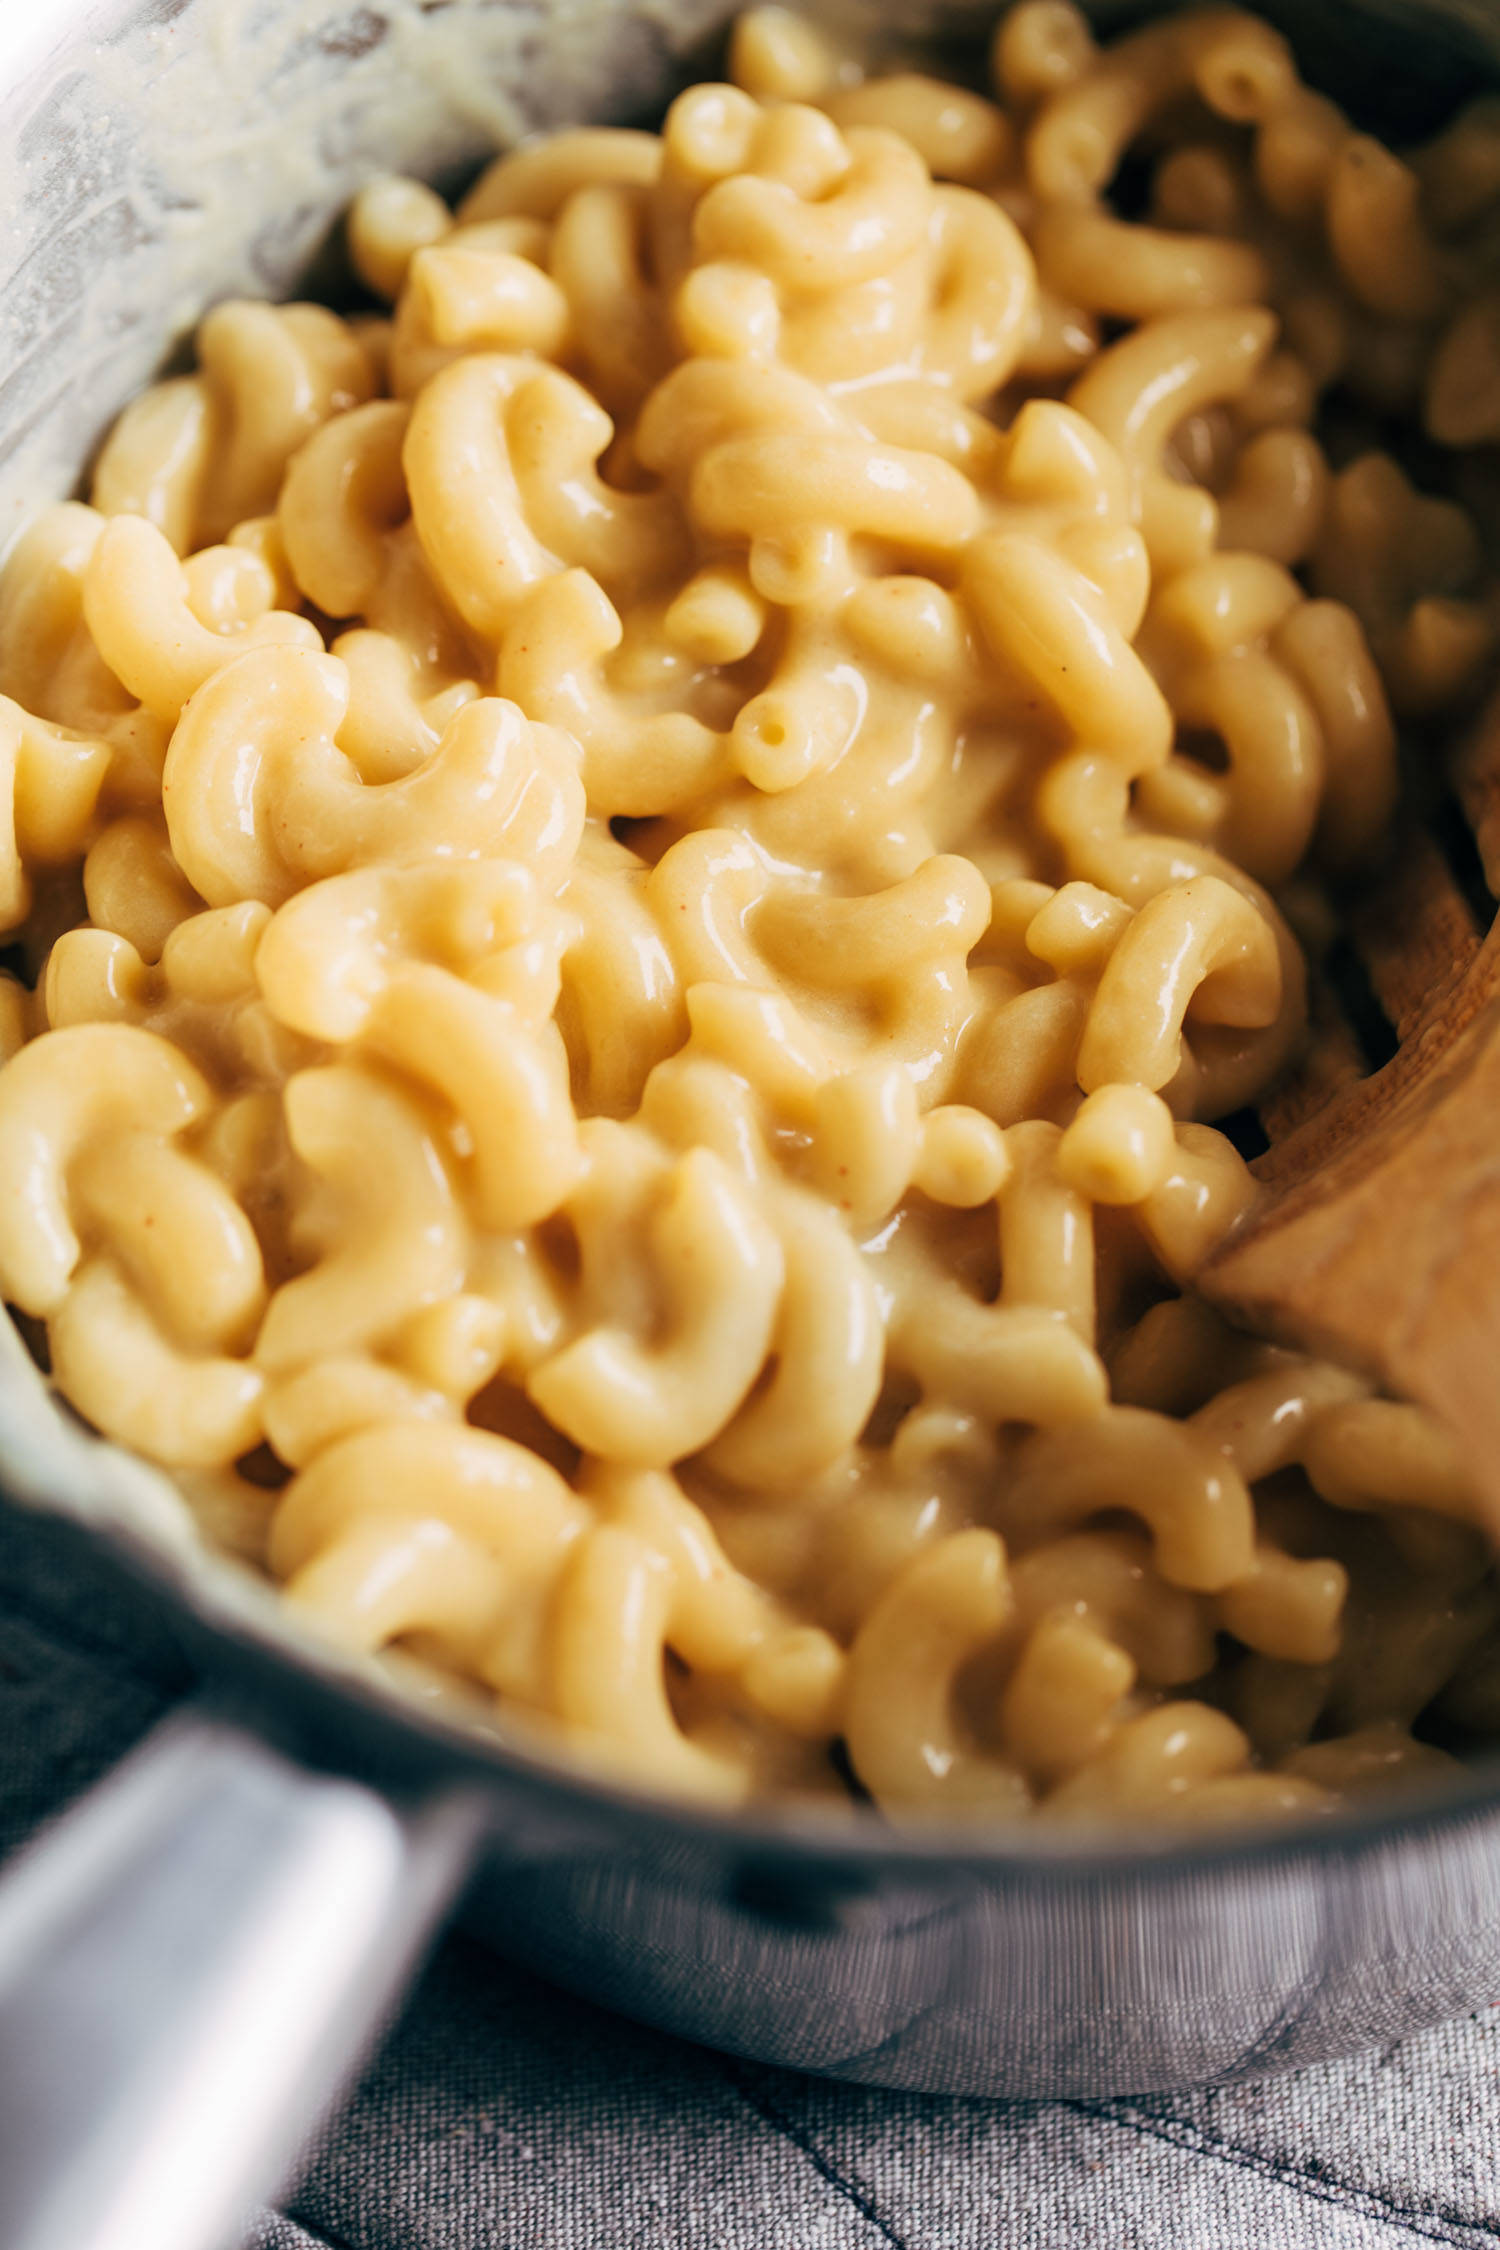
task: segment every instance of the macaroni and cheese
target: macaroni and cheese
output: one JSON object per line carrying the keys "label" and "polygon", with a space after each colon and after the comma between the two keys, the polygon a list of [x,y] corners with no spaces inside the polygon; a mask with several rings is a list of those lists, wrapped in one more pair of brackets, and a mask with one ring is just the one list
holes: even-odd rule
{"label": "macaroni and cheese", "polygon": [[41,1333],[57,1389],[91,1425],[175,1472],[213,1534],[271,1572],[308,1625],[354,1651],[397,1646],[551,1721],[617,1776],[703,1797],[856,1788],[893,1818],[1285,1813],[1442,1760],[1413,1724],[1500,1725],[1500,1606],[1476,1500],[1440,1428],[1352,1375],[1232,1333],[1190,1285],[1257,1191],[1220,1118],[1255,1105],[1303,1053],[1319,880],[1367,865],[1391,830],[1398,718],[1462,706],[1494,654],[1497,613],[1472,515],[1378,449],[1320,435],[1330,394],[1348,432],[1407,418],[1445,458],[1500,435],[1500,318],[1478,284],[1500,220],[1500,112],[1482,101],[1414,156],[1394,156],[1303,85],[1279,35],[1233,8],[1176,15],[1100,49],[1070,0],[1019,0],[994,34],[990,95],[902,66],[880,76],[778,7],[738,20],[727,81],[684,91],[659,132],[573,129],[500,157],[454,210],[416,181],[372,181],[349,215],[351,259],[381,312],[224,302],[200,324],[195,372],[156,385],[121,416],[79,501],[33,524],[0,580],[0,904],[20,952],[0,997],[0,1287]]}

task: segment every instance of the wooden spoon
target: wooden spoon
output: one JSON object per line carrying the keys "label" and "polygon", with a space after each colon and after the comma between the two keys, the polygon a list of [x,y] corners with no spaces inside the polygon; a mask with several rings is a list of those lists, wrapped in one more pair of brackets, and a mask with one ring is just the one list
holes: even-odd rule
{"label": "wooden spoon", "polygon": [[1350,918],[1349,946],[1399,1044],[1391,1058],[1369,1076],[1347,1019],[1331,1031],[1300,1078],[1261,1111],[1272,1148],[1253,1165],[1265,1188],[1264,1199],[1198,1278],[1204,1294],[1245,1325],[1360,1367],[1392,1391],[1433,1408],[1454,1431],[1500,1530],[1500,926],[1483,886],[1500,887],[1500,704],[1498,699],[1486,713],[1454,771],[1456,798],[1428,828],[1412,824],[1394,867]]}

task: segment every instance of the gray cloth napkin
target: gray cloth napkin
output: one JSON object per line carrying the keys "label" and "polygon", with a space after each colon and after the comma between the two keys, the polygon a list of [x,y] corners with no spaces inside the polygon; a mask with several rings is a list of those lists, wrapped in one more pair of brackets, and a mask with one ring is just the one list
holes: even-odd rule
{"label": "gray cloth napkin", "polygon": [[[1395,2250],[1419,2242],[1494,2246],[1500,2239],[1500,2011],[1490,2009],[1377,2054],[1252,2085],[1152,2101],[1002,2105],[859,2090],[724,2059],[601,2013],[458,1936],[445,1942],[368,2076],[278,2211],[263,2216],[250,2250],[1074,2250]],[[144,1647],[128,1613],[59,1565],[23,1518],[0,1507],[0,1851],[7,1851],[123,1753],[186,1685],[169,1654]]]}

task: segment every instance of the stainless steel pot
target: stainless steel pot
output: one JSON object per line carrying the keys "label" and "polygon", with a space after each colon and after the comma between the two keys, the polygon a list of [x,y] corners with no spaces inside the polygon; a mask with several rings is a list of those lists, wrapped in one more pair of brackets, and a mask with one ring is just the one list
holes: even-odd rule
{"label": "stainless steel pot", "polygon": [[[731,1817],[648,1802],[581,1780],[394,1691],[375,1667],[345,1667],[294,1637],[267,1592],[204,1550],[168,1486],[58,1415],[13,1332],[0,1323],[0,1476],[11,1501],[38,1511],[75,1569],[127,1587],[145,1631],[172,1633],[212,1697],[171,1722],[0,1884],[0,2240],[13,2250],[198,2250],[221,2238],[241,2197],[270,2183],[396,2000],[417,1952],[466,1884],[470,1926],[559,1983],[680,2034],[768,2061],[870,2083],[991,2095],[1085,2096],[1180,2087],[1318,2059],[1408,2031],[1500,1994],[1500,1778],[1313,1828],[1201,1843],[1137,1834],[1105,1847],[1014,1835],[912,1833],[774,1806]],[[566,117],[647,113],[729,9],[719,0],[299,0],[58,0],[40,17],[0,2],[0,526],[7,536],[34,506],[69,489],[99,432],[215,295],[289,290],[360,179],[376,168],[453,174],[503,137]],[[1335,91],[1388,132],[1425,128],[1500,66],[1500,12],[1492,0],[1282,0],[1281,21]]]}

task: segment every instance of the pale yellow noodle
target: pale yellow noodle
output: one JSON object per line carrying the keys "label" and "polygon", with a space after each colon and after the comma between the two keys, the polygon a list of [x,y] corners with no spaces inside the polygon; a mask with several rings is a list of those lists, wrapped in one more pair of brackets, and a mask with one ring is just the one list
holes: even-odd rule
{"label": "pale yellow noodle", "polygon": [[[1472,518],[1379,454],[1324,456],[1316,415],[1333,381],[1458,449],[1492,439],[1500,330],[1483,264],[1500,177],[1493,103],[1399,160],[1302,87],[1278,34],[1233,8],[1184,12],[1102,47],[1067,0],[1021,0],[994,33],[991,99],[907,64],[890,75],[779,7],[738,20],[725,84],[690,87],[656,133],[577,127],[500,155],[456,213],[420,182],[372,179],[349,213],[351,259],[390,317],[226,301],[200,323],[196,367],[145,392],[104,443],[90,492],[27,529],[0,577],[0,916],[36,984],[0,983],[0,1287],[46,1329],[55,1384],[98,1429],[175,1471],[212,1532],[266,1565],[307,1625],[356,1652],[396,1647],[468,1679],[618,1779],[730,1801],[767,1786],[837,1792],[840,1755],[889,1818],[1279,1818],[1434,1764],[1411,1730],[1437,1697],[1451,1725],[1493,1729],[1499,1607],[1469,1476],[1433,1420],[1341,1370],[1238,1337],[1186,1290],[1259,1192],[1233,1140],[1205,1121],[1260,1102],[1304,1042],[1307,977],[1297,938],[1332,926],[1316,884],[1384,850],[1396,805],[1395,708],[1444,712],[1480,685],[1500,614]],[[1121,217],[1110,184],[1133,150],[1153,165],[1144,220]]]}

